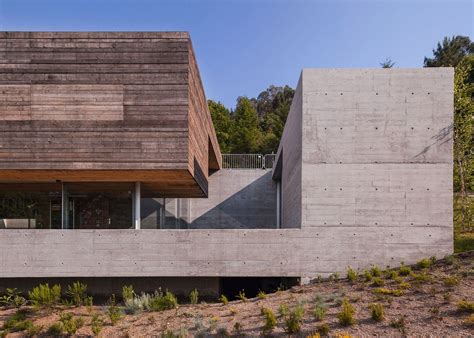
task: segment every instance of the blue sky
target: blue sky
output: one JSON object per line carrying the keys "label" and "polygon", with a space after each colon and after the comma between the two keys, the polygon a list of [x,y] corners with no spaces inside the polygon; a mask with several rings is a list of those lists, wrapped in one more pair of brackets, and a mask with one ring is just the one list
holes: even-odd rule
{"label": "blue sky", "polygon": [[421,67],[425,56],[429,56],[435,44],[445,36],[467,35],[473,38],[474,13],[473,0],[392,0],[353,1],[265,0],[176,0],[170,1],[128,0],[0,0],[0,30],[105,31],[189,31],[192,38],[205,88],[207,97],[222,102],[229,107],[234,107],[236,98],[242,95],[254,97],[271,84],[295,86],[302,68],[313,67],[380,67],[379,63],[389,56],[396,62],[396,67]]}

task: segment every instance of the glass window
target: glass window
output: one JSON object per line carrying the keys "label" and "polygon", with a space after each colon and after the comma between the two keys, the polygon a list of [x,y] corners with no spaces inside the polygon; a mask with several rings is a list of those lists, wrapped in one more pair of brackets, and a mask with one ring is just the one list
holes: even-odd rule
{"label": "glass window", "polygon": [[61,184],[51,183],[44,184],[0,184],[0,229],[60,229],[62,222]]}

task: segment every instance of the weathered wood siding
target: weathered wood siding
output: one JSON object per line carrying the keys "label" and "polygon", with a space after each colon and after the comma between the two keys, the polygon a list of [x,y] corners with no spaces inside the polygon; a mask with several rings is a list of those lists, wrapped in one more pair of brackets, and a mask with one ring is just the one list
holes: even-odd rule
{"label": "weathered wood siding", "polygon": [[194,57],[188,33],[180,32],[88,33],[0,32],[0,181],[8,180],[9,170],[171,170],[190,170],[186,183],[201,191],[201,197],[205,190],[195,181],[194,162],[195,158],[207,179],[208,167],[208,145],[210,136],[218,154],[218,146]]}

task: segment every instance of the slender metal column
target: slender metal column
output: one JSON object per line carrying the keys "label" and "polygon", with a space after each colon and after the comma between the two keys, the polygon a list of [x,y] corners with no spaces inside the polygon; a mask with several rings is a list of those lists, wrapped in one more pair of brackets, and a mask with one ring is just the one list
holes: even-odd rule
{"label": "slender metal column", "polygon": [[277,228],[281,228],[281,181],[279,180],[276,181],[277,188],[276,195],[277,193],[276,200],[276,226]]}
{"label": "slender metal column", "polygon": [[68,221],[68,214],[69,210],[68,199],[67,186],[66,188],[63,182],[62,184],[62,214],[62,220],[61,224],[62,229],[67,229],[69,228]]}
{"label": "slender metal column", "polygon": [[141,225],[140,205],[141,199],[141,183],[139,182],[135,182],[134,204],[134,215],[135,219],[134,221],[135,229],[140,229]]}

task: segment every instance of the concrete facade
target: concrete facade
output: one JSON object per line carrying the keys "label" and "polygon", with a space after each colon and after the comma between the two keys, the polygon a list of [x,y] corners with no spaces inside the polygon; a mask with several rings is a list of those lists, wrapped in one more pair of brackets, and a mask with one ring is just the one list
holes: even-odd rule
{"label": "concrete facade", "polygon": [[361,69],[303,70],[288,118],[278,153],[273,178],[281,181],[281,229],[276,229],[276,183],[271,180],[272,173],[262,170],[223,170],[209,176],[209,199],[191,199],[188,229],[160,230],[2,230],[0,237],[0,277],[224,277],[243,276],[266,277],[301,277],[305,280],[316,276],[345,271],[346,267],[366,268],[373,264],[381,266],[413,263],[422,258],[449,254],[453,251],[452,206],[452,159],[453,69]]}

